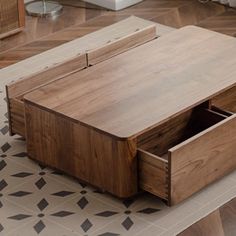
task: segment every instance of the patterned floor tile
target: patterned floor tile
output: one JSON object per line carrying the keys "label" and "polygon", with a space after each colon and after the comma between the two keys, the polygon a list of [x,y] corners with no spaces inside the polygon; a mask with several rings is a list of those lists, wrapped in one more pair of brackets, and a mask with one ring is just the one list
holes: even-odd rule
{"label": "patterned floor tile", "polygon": [[115,206],[124,210],[124,211],[128,210],[133,212],[137,212],[137,213],[145,208],[155,208],[155,212],[159,212],[162,208],[166,208],[166,204],[160,199],[157,197],[153,197],[153,195],[147,193],[143,193],[136,196],[132,198],[124,200],[122,200],[106,193],[102,193],[97,190],[93,191],[93,196],[101,200],[106,202],[106,204],[111,204],[109,205]]}
{"label": "patterned floor tile", "polygon": [[73,189],[48,177],[46,174],[42,173],[43,175],[37,177],[23,184],[18,187],[11,189],[11,191],[7,192],[7,198],[12,201],[16,202],[16,203],[25,207],[39,214],[54,208],[66,201],[72,198],[76,195],[76,191]]}
{"label": "patterned floor tile", "polygon": [[24,167],[21,165],[19,165],[13,161],[10,160],[6,158],[0,158],[0,193],[4,193],[15,187],[19,185],[21,185],[26,182],[29,181],[34,178],[36,173],[30,169],[24,166]]}
{"label": "patterned floor tile", "polygon": [[122,216],[117,219],[103,228],[100,229],[94,232],[91,236],[111,236],[116,235],[129,236],[133,236],[140,232],[142,230],[151,226],[151,225],[144,221],[136,217],[132,217],[128,216],[124,217],[125,216]]}
{"label": "patterned floor tile", "polygon": [[141,219],[149,223],[152,223],[158,220],[162,215],[161,213],[163,209],[167,209],[168,208],[166,204],[160,199],[157,197],[150,194],[146,193],[141,194],[136,197],[129,199],[125,200],[121,200],[117,198],[107,194],[100,194],[96,191],[92,194],[97,198],[105,203],[110,205],[115,206],[120,209],[120,215],[123,211],[123,214],[129,214],[136,217]]}
{"label": "patterned floor tile", "polygon": [[8,201],[0,195],[0,235],[4,236],[8,233],[18,228],[31,221],[32,221],[32,217],[33,213],[24,209],[12,202]]}
{"label": "patterned floor tile", "polygon": [[[49,219],[65,227],[73,230],[82,234],[89,234],[97,229],[101,228],[113,221],[120,215],[120,209],[107,205],[99,200],[94,198],[88,193],[84,190],[82,190],[81,193],[71,200],[67,202],[59,207],[54,209],[55,214],[51,212],[49,216],[48,215]],[[66,214],[66,218],[62,217]]]}
{"label": "patterned floor tile", "polygon": [[82,182],[77,179],[67,175],[59,171],[55,170],[49,169],[48,174],[48,176],[56,181],[64,184],[77,191],[82,190],[92,193],[93,192],[97,190],[93,187],[86,184]]}
{"label": "patterned floor tile", "polygon": [[37,235],[44,236],[79,236],[79,234],[72,231],[68,229],[66,229],[52,222],[47,219],[36,219],[15,231],[5,236],[39,236]]}

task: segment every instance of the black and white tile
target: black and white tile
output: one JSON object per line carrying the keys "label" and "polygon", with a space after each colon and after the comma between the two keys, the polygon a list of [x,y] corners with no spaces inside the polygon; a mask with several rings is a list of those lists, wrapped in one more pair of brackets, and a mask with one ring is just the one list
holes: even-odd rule
{"label": "black and white tile", "polygon": [[140,235],[152,236],[163,235],[174,235],[186,228],[208,213],[232,198],[236,196],[236,172],[198,193],[191,198],[175,207],[169,209],[159,198],[146,194],[142,194],[132,199],[126,200],[120,200],[108,194],[103,193],[72,178],[46,167],[42,166],[28,158],[24,139],[18,136],[10,137],[8,134],[7,110],[4,87],[8,80],[0,80],[0,236],[31,236],[35,235],[50,236],[54,235],[61,236],[82,236],[89,235],[93,236]]}

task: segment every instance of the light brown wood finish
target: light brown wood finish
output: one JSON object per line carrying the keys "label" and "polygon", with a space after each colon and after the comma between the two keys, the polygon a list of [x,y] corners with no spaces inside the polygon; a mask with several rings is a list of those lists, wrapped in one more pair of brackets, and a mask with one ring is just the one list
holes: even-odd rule
{"label": "light brown wood finish", "polygon": [[212,104],[218,107],[220,107],[226,110],[229,110],[236,113],[236,87],[234,87],[230,89],[214,98],[212,102]]}
{"label": "light brown wood finish", "polygon": [[19,27],[24,27],[25,25],[25,21],[26,23],[25,18],[25,9],[24,0],[18,0],[18,13],[19,23]]}
{"label": "light brown wood finish", "polygon": [[[232,157],[236,154],[235,148],[236,142],[236,115],[215,108],[211,110],[211,104],[209,100],[236,85],[235,72],[236,59],[232,56],[232,52],[236,50],[236,39],[195,27],[185,27],[108,60],[52,83],[25,95],[24,99],[26,106],[31,108],[26,112],[26,119],[28,146],[29,155],[34,159],[63,170],[120,197],[129,197],[136,193],[138,184],[141,188],[167,200],[170,205],[174,205],[185,199],[198,190],[236,168],[236,163]],[[81,152],[82,148],[78,140],[85,135],[75,131],[79,135],[71,139],[71,132],[62,132],[64,125],[68,131],[71,126],[78,126],[84,129],[97,133],[106,140],[112,140],[115,151],[117,143],[130,147],[122,149],[122,159],[111,168],[106,168],[102,154],[112,156],[107,149],[101,150],[104,145],[103,141],[97,142],[86,141],[83,145],[85,152]],[[70,157],[74,163],[78,160],[84,160],[88,157],[92,158],[91,150],[96,150],[96,156],[101,166],[99,166],[100,180],[84,178],[82,170],[78,167],[72,171],[56,163],[65,161],[58,157],[58,152],[65,152],[71,149]],[[103,184],[102,172],[111,176],[118,164],[118,169],[126,170],[114,176],[113,182],[108,185]],[[53,116],[54,124],[47,126],[48,116]],[[88,169],[94,169],[94,163],[88,163]],[[63,124],[57,124],[57,120],[63,120]],[[139,158],[139,169],[137,169],[137,158]],[[128,182],[123,180],[132,175]],[[59,134],[54,132],[55,124]],[[120,192],[114,186],[118,183]],[[113,161],[110,158],[109,167]],[[170,129],[176,125],[175,130]],[[37,130],[37,134],[31,130]],[[51,158],[54,162],[50,163]]]}
{"label": "light brown wood finish", "polygon": [[12,134],[16,133],[24,137],[25,137],[25,126],[24,103],[20,99],[16,99],[12,98],[8,106],[8,109],[10,117],[9,128],[10,126],[10,134]]}
{"label": "light brown wood finish", "polygon": [[25,137],[25,133],[24,104],[22,101],[24,94],[52,82],[61,78],[76,71],[83,69],[87,66],[87,58],[85,54],[83,55],[79,55],[78,57],[58,65],[54,65],[54,66],[50,68],[46,68],[38,73],[30,76],[26,78],[21,79],[11,84],[6,86],[7,99],[8,107],[9,129],[11,135],[18,134]]}
{"label": "light brown wood finish", "polygon": [[181,114],[176,117],[169,120],[163,124],[158,126],[143,134],[138,136],[138,147],[143,150],[145,150],[158,156],[161,157],[166,154],[168,149],[174,146],[179,143],[184,139],[188,137],[190,132],[191,128],[189,124],[189,120],[190,120],[193,112],[193,108]]}
{"label": "light brown wood finish", "polygon": [[[156,40],[124,53],[88,69],[74,74],[25,96],[26,100],[37,105],[87,125],[119,138],[127,138],[136,137],[188,109],[206,101],[236,84],[235,68],[236,59],[233,55],[236,50],[236,42],[234,38],[192,26],[182,28]],[[178,41],[178,47],[175,46]]]}
{"label": "light brown wood finish", "polygon": [[0,39],[16,33],[22,30],[25,24],[24,4],[24,0],[10,0],[6,1],[4,0],[0,0]]}
{"label": "light brown wood finish", "polygon": [[134,140],[129,140],[119,141],[80,124],[68,122],[68,120],[52,113],[43,111],[36,107],[26,104],[25,108],[26,112],[27,136],[27,148],[29,157],[45,164],[61,170],[82,180],[98,187],[103,190],[107,190],[111,193],[122,198],[129,197],[137,193],[137,164],[135,143]]}
{"label": "light brown wood finish", "polygon": [[[3,69],[0,72],[0,77],[4,79],[5,78],[10,78],[14,81],[23,78],[39,73],[74,59],[81,55],[91,51],[101,50],[102,48],[106,47],[109,41],[109,46],[114,46],[115,50],[116,49],[115,53],[120,53],[129,48],[145,42],[152,39],[157,36],[156,35],[155,23],[148,21],[135,17],[131,17],[126,19],[111,26],[106,27],[102,29],[92,33],[84,36],[62,45],[46,51],[42,53],[22,61],[16,64]],[[129,45],[124,48],[122,44],[122,40],[126,40],[130,35],[135,38],[134,43],[130,43]],[[109,53],[111,54],[105,55],[107,59],[115,54]],[[22,68],[29,67],[30,64],[30,68],[27,70],[22,70]],[[141,36],[137,30],[138,29],[142,32]],[[116,44],[118,41],[118,45]]]}
{"label": "light brown wood finish", "polygon": [[139,186],[141,189],[146,191],[152,193],[157,196],[168,201],[169,182],[168,179],[168,161],[164,160],[141,149],[139,149],[138,152],[138,157],[139,163],[138,161],[139,170],[138,168],[139,178]]}
{"label": "light brown wood finish", "polygon": [[[165,199],[166,195],[168,196],[168,202],[171,206],[177,204],[203,187],[235,169],[236,163],[233,157],[236,155],[235,144],[236,146],[236,115],[232,113],[226,112],[216,108],[211,109],[207,108],[208,104],[205,103],[174,118],[159,126],[143,135],[138,137],[139,152],[141,152],[139,159],[139,165],[144,167],[139,169],[141,178],[140,187],[145,190]],[[167,166],[164,174],[162,168],[160,171],[156,166]],[[165,182],[165,188],[162,187]],[[170,190],[167,193],[166,189]]]}
{"label": "light brown wood finish", "polygon": [[[18,99],[20,101],[25,94],[40,87],[87,67],[93,64],[109,58],[148,41],[156,37],[156,26],[154,23],[135,17],[131,17],[122,21],[98,31],[70,42],[68,43],[45,52],[4,69],[0,70],[0,77],[9,78],[16,81],[6,86],[7,92],[8,103],[11,103],[11,98]],[[12,121],[15,115],[22,117],[25,115],[23,114],[11,113],[15,103],[9,105],[10,130],[11,134],[18,134],[22,135],[22,128],[18,131],[19,125],[15,125]],[[30,70],[21,70],[27,67],[30,65]]]}
{"label": "light brown wood finish", "polygon": [[[21,97],[25,94],[33,90],[49,83],[58,79],[59,78],[80,70],[87,67],[86,54],[79,54],[78,56],[67,61],[65,61],[61,63],[56,63],[52,65],[50,63],[50,66],[45,66],[41,71],[39,68],[39,71],[35,73],[30,73],[30,71],[27,72],[30,74],[25,77],[19,77],[16,81],[6,85],[8,96],[9,99],[19,97]],[[3,72],[6,76],[8,74],[9,78],[11,78],[11,73],[7,74],[9,73],[3,71]],[[30,60],[29,60],[23,64],[25,64],[25,66],[30,65]],[[17,67],[14,72],[17,73],[18,69]],[[12,75],[12,78],[14,78],[14,75]]]}
{"label": "light brown wood finish", "polygon": [[107,59],[114,56],[126,51],[127,50],[142,44],[151,40],[157,37],[156,29],[156,25],[154,24],[148,27],[141,29],[137,26],[134,32],[126,36],[121,38],[117,37],[115,41],[108,41],[106,45],[102,46],[102,47],[87,51],[87,56],[88,64],[89,66],[94,65]]}
{"label": "light brown wood finish", "polygon": [[169,162],[170,174],[171,190],[170,197],[171,205],[176,204],[185,199],[208,184],[225,175],[236,168],[235,156],[236,154],[236,114],[235,114],[204,131],[169,150]]}

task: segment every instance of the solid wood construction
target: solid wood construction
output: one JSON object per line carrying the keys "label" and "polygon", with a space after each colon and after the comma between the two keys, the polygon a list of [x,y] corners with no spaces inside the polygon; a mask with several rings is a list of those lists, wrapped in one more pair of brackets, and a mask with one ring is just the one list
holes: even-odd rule
{"label": "solid wood construction", "polygon": [[25,19],[24,4],[24,0],[0,0],[0,39],[16,33],[20,31],[24,28],[25,24]]}
{"label": "solid wood construction", "polygon": [[11,84],[6,86],[7,98],[8,107],[9,125],[9,130],[11,135],[18,134],[25,137],[25,125],[24,108],[24,104],[22,100],[24,95],[31,91],[61,78],[67,75],[80,70],[86,68],[87,66],[86,54],[83,54],[76,57],[63,63],[56,64],[52,67],[46,68],[45,66],[45,70],[40,71],[40,72],[25,78],[23,78]]}
{"label": "solid wood construction", "polygon": [[214,98],[212,102],[213,105],[220,107],[227,110],[231,110],[231,111],[236,113],[236,86],[219,95]]}
{"label": "solid wood construction", "polygon": [[[66,118],[58,116],[50,112],[42,110],[37,107],[28,104],[25,106],[26,114],[27,140],[31,140],[28,144],[27,149],[30,157],[35,158],[40,162],[61,170],[66,172],[96,186],[98,186],[102,189],[107,190],[116,195],[124,198],[136,194],[138,185],[134,184],[137,178],[137,170],[136,148],[134,140],[116,140],[111,137],[90,128],[77,123],[68,122]],[[33,133],[28,129],[34,129]]]}
{"label": "solid wood construction", "polygon": [[[33,90],[80,70],[109,58],[141,44],[156,38],[156,26],[153,22],[147,21],[137,17],[130,17],[111,26],[109,26],[63,45],[47,51],[18,63],[1,70],[0,73],[0,77],[12,78],[14,82],[6,86],[8,100],[10,124],[10,130],[11,134],[19,134],[25,137],[24,126],[24,113],[23,104],[21,101],[24,95]],[[27,70],[22,70],[22,68],[30,68]]]}
{"label": "solid wood construction", "polygon": [[43,163],[62,170],[119,197],[129,197],[137,193],[139,187],[164,199],[171,205],[177,204],[205,186],[236,168],[236,115],[233,111],[215,107],[214,100],[219,94],[226,93],[236,86],[236,59],[234,55],[236,51],[236,40],[231,37],[199,28],[190,26],[178,30],[89,68],[80,71],[42,87],[24,96],[26,121],[26,132],[28,152],[30,157]]}

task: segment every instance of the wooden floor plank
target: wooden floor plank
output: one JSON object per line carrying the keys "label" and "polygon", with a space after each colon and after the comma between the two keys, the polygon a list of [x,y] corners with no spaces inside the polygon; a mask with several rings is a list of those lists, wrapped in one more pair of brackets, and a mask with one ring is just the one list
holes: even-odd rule
{"label": "wooden floor plank", "polygon": [[[13,64],[19,61],[42,52],[89,33],[133,15],[157,22],[159,23],[178,28],[190,24],[196,24],[206,18],[225,12],[225,7],[221,5],[210,2],[204,5],[195,0],[145,0],[139,4],[133,6],[121,11],[116,12],[112,11],[107,11],[100,9],[89,9],[65,7],[64,14],[54,21],[50,19],[42,19],[27,17],[27,23],[26,30],[21,34],[16,35],[10,38],[0,41],[0,64],[0,68]],[[14,46],[21,45],[9,51],[9,50],[4,53],[4,51]],[[47,27],[43,26],[47,23]],[[25,46],[21,44],[26,43]]]}
{"label": "wooden floor plank", "polygon": [[219,32],[225,34],[230,35],[235,37],[236,35],[236,10],[234,9],[229,9],[227,10],[221,14],[208,18],[198,23],[198,26],[202,27]]}

